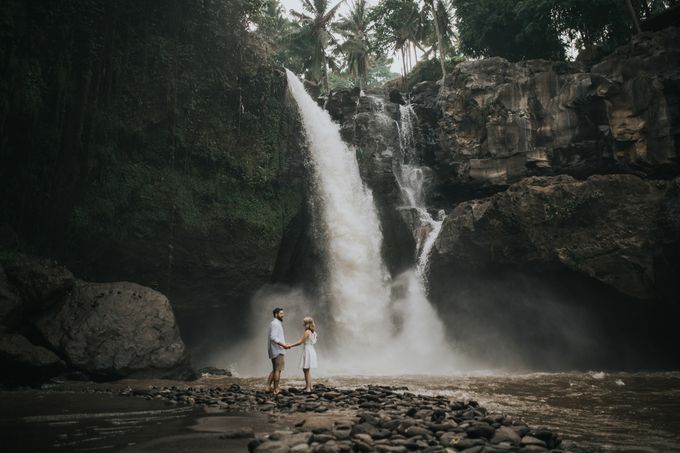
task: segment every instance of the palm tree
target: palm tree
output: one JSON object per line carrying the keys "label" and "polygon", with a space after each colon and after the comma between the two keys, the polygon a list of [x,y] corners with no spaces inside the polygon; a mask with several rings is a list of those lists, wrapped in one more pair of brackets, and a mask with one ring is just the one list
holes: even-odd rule
{"label": "palm tree", "polygon": [[352,3],[351,10],[347,16],[342,16],[334,28],[343,36],[344,40],[338,47],[340,51],[344,54],[349,73],[354,77],[362,90],[366,84],[368,72],[370,48],[369,35],[369,29],[371,22],[369,15],[370,8],[367,7],[366,0],[358,0]]}
{"label": "palm tree", "polygon": [[311,53],[308,63],[309,68],[312,79],[318,83],[322,80],[325,93],[328,92],[328,59],[326,55],[326,49],[330,41],[333,41],[333,37],[330,31],[330,24],[339,7],[346,0],[342,0],[332,8],[328,9],[329,4],[328,0],[302,0],[303,10],[308,14],[291,10],[291,14],[299,20],[302,26],[294,39],[300,47],[305,44],[309,46]]}
{"label": "palm tree", "polygon": [[373,11],[372,16],[374,23],[377,44],[386,55],[393,51],[400,51],[402,62],[402,75],[404,78],[409,69],[410,51],[411,47],[418,44],[417,34],[421,26],[420,10],[414,0],[383,0]]}
{"label": "palm tree", "polygon": [[433,25],[435,42],[440,63],[442,72],[442,84],[445,80],[446,76],[446,71],[445,62],[447,50],[451,41],[451,18],[445,4],[440,0],[436,0],[436,8],[434,0],[425,0],[424,17],[431,15],[431,22]]}

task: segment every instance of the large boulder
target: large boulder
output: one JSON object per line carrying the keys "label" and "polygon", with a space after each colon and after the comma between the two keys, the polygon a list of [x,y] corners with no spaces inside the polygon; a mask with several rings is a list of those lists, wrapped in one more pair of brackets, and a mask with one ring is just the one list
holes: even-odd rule
{"label": "large boulder", "polygon": [[182,379],[194,376],[189,361],[189,355],[180,336],[173,312],[168,299],[162,294],[149,288],[130,282],[104,283],[90,283],[79,281],[65,302],[38,320],[36,326],[52,348],[65,358],[68,364],[97,378],[148,377],[175,378]]}
{"label": "large boulder", "polygon": [[481,269],[490,265],[505,265],[524,268],[538,272],[551,268],[565,268],[597,280],[628,296],[641,299],[671,298],[677,288],[676,277],[680,272],[678,257],[678,237],[680,233],[680,178],[673,181],[648,181],[632,175],[591,176],[582,182],[569,176],[527,178],[490,198],[460,203],[445,220],[432,252],[431,271],[442,274],[447,266]]}
{"label": "large boulder", "polygon": [[0,334],[0,366],[3,371],[1,381],[16,384],[29,383],[54,376],[65,369],[65,364],[58,356],[51,351],[41,346],[35,345],[22,335],[14,334]]}

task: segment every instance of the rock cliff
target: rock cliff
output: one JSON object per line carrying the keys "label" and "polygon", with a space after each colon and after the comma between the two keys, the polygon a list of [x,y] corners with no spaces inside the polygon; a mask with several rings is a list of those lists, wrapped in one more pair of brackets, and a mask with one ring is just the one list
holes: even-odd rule
{"label": "rock cliff", "polygon": [[[671,324],[680,317],[678,299],[680,267],[680,151],[680,29],[671,28],[658,32],[641,34],[590,68],[578,63],[535,60],[512,63],[497,57],[457,64],[442,87],[437,81],[416,84],[408,97],[418,118],[414,163],[429,167],[427,203],[431,209],[442,209],[448,213],[431,255],[428,274],[429,295],[448,324],[450,337],[475,357],[484,357],[497,366],[527,366],[541,369],[590,366],[633,367],[667,367],[680,361],[677,351],[665,346],[680,341]],[[332,93],[325,106],[342,126],[343,137],[355,147],[364,179],[376,194],[385,234],[385,249],[411,253],[401,261],[405,266],[413,256],[415,231],[402,235],[391,235],[389,231],[413,229],[404,210],[400,208],[399,188],[395,176],[403,156],[399,143],[400,101],[385,94],[361,97],[357,92]]]}
{"label": "rock cliff", "polygon": [[663,178],[679,173],[678,145],[680,102],[677,96],[680,80],[680,29],[670,28],[656,33],[643,33],[590,69],[576,63],[535,60],[513,63],[501,58],[491,58],[458,64],[439,92],[434,82],[425,82],[413,89],[412,98],[426,134],[436,137],[428,149],[428,158],[440,177],[440,190],[449,198],[468,198],[472,195],[493,193],[526,176],[564,174],[582,177],[594,174],[630,173]]}

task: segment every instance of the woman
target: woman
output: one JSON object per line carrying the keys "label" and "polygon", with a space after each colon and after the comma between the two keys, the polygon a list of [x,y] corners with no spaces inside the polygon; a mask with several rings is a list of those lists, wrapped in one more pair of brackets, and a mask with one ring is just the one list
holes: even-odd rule
{"label": "woman", "polygon": [[303,318],[304,332],[301,338],[297,342],[292,344],[291,347],[301,345],[303,345],[303,350],[301,355],[300,366],[303,370],[306,386],[303,392],[311,393],[312,389],[310,370],[312,368],[317,368],[317,356],[314,345],[317,341],[317,336],[316,327],[313,318],[309,317]]}

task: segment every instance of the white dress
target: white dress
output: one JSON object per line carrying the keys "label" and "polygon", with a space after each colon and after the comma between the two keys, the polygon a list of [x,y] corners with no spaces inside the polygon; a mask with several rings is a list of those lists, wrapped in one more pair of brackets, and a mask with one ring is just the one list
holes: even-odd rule
{"label": "white dress", "polygon": [[300,367],[303,369],[317,368],[317,356],[314,345],[317,341],[317,336],[316,332],[311,332],[308,338],[303,345],[303,348],[300,361]]}

